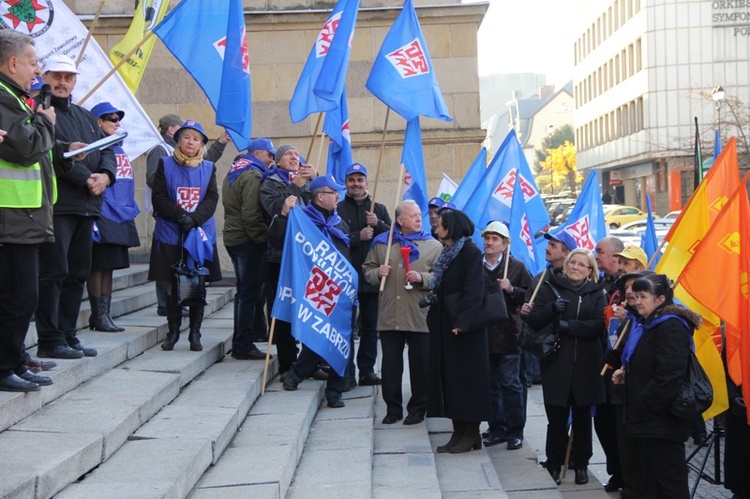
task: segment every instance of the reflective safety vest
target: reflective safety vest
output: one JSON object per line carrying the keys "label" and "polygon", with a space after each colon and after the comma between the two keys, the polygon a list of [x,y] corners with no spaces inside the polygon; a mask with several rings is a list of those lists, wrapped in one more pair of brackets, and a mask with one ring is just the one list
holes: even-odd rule
{"label": "reflective safety vest", "polygon": [[[10,162],[0,158],[0,208],[38,208],[42,206],[42,175],[41,166],[39,162],[27,167]],[[27,123],[31,123],[31,111],[27,104],[8,88],[4,83],[0,81],[0,87],[10,94],[15,97],[22,109],[28,114]],[[52,184],[53,188],[52,197],[53,204],[57,199],[57,192],[56,179],[52,168]],[[52,164],[52,149],[49,153],[50,166]]]}

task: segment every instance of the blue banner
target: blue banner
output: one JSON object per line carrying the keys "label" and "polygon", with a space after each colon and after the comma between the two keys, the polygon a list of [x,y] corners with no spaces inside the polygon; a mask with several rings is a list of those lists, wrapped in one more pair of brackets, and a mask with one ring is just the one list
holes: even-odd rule
{"label": "blue banner", "polygon": [[374,63],[366,84],[368,90],[389,107],[409,121],[420,115],[447,121],[451,120],[435,75],[434,69],[414,7],[411,0],[406,0],[404,7],[386,36]]}
{"label": "blue banner", "polygon": [[459,184],[455,192],[450,200],[458,209],[462,209],[476,188],[487,168],[487,150],[483,147]]}
{"label": "blue banner", "polygon": [[542,239],[543,243],[535,241],[534,234],[530,231],[523,192],[520,182],[516,182],[513,193],[509,224],[509,229],[511,241],[510,248],[512,255],[524,263],[531,274],[534,275],[543,270],[546,265],[545,255],[544,251],[546,240]]}
{"label": "blue banner", "polygon": [[424,226],[429,226],[429,219],[428,194],[422,146],[420,123],[420,118],[418,116],[407,122],[401,161],[404,165],[406,170],[404,181],[402,198],[405,200],[409,199],[414,200],[421,210]]}
{"label": "blue banner", "polygon": [[296,123],[303,120],[312,113],[329,111],[338,107],[344,87],[351,47],[350,43],[354,33],[359,4],[359,0],[339,0],[317,36],[294,91],[289,107],[291,122]]}
{"label": "blue banner", "polygon": [[327,112],[325,118],[323,129],[326,134],[330,137],[326,175],[333,175],[338,183],[345,185],[345,172],[347,168],[353,164],[351,145],[350,131],[346,91],[344,90],[341,95],[340,105],[335,109]]}
{"label": "blue banner", "polygon": [[201,87],[216,113],[216,124],[226,129],[238,150],[246,149],[250,143],[252,121],[251,112],[251,88],[249,56],[242,1],[234,0],[223,2],[204,0],[182,0],[153,31]]}
{"label": "blue banner", "polygon": [[273,305],[271,316],[291,323],[292,335],[327,361],[339,375],[344,376],[351,348],[352,314],[357,302],[358,275],[347,259],[337,251],[333,245],[300,208],[293,208],[289,213],[282,256],[281,268],[276,299]]}
{"label": "blue banner", "polygon": [[552,231],[553,235],[563,231],[569,233],[575,240],[579,247],[586,248],[593,251],[598,241],[608,235],[603,209],[597,173],[593,169],[587,178],[580,195],[568,219],[563,225]]}
{"label": "blue banner", "polygon": [[[645,252],[650,262],[651,261],[659,246],[658,238],[656,232],[652,210],[650,196],[646,195],[647,211],[647,223],[646,228],[641,238],[641,247]],[[653,262],[650,268],[653,269],[658,263],[661,256],[658,256]]]}

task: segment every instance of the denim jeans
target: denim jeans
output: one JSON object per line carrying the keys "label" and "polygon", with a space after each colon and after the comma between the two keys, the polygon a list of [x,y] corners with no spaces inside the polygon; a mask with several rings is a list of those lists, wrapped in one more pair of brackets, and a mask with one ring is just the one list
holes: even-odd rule
{"label": "denim jeans", "polygon": [[523,430],[525,422],[523,391],[519,376],[520,368],[520,354],[503,355],[497,354],[490,354],[490,393],[493,412],[493,417],[489,422],[489,432],[494,435],[503,437],[507,439],[523,439]]}
{"label": "denim jeans", "polygon": [[253,329],[255,322],[256,306],[261,295],[261,279],[267,245],[264,243],[258,244],[251,242],[247,242],[237,245],[225,247],[232,261],[236,278],[236,295],[234,301],[234,332],[232,340],[232,351],[238,353],[247,353],[256,349],[253,340]]}

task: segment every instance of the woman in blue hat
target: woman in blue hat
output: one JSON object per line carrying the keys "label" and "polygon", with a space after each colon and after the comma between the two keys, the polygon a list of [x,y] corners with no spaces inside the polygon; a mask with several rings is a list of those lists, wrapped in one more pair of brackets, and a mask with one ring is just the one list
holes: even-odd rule
{"label": "woman in blue hat", "polygon": [[[167,306],[168,336],[160,348],[171,351],[179,339],[182,316],[173,277],[173,266],[182,260],[195,267],[203,266],[208,272],[205,281],[217,281],[222,278],[217,249],[214,216],[219,198],[216,177],[216,169],[213,163],[204,159],[205,146],[208,139],[200,123],[188,119],[174,135],[177,146],[172,156],[160,157],[153,183],[152,200],[156,222],[150,260],[149,280],[172,282],[168,294]],[[204,305],[191,305],[189,316],[190,323],[189,338],[190,349],[194,351],[202,350],[200,329],[204,313]],[[186,249],[188,241],[195,240],[196,235],[212,249],[203,257],[192,262]]]}
{"label": "woman in blue hat", "polygon": [[[111,302],[113,270],[130,267],[128,248],[140,246],[140,241],[134,220],[140,211],[134,199],[135,187],[133,170],[120,142],[112,146],[117,161],[115,183],[104,191],[100,219],[96,221],[94,227],[91,270],[87,283],[91,314],[88,322],[91,329],[108,332],[125,331],[113,322],[110,309]],[[97,117],[99,127],[108,136],[114,135],[120,127],[125,113],[108,102],[101,102],[91,109],[92,114]]]}

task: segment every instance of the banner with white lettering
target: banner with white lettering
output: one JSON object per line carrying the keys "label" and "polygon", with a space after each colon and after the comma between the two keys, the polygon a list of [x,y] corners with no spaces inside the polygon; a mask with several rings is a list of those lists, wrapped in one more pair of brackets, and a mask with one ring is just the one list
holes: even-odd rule
{"label": "banner with white lettering", "polygon": [[281,320],[290,322],[293,336],[326,360],[339,375],[344,376],[351,348],[352,314],[357,301],[358,276],[352,265],[332,244],[301,209],[293,208],[289,213],[285,237],[278,288],[271,315]]}

